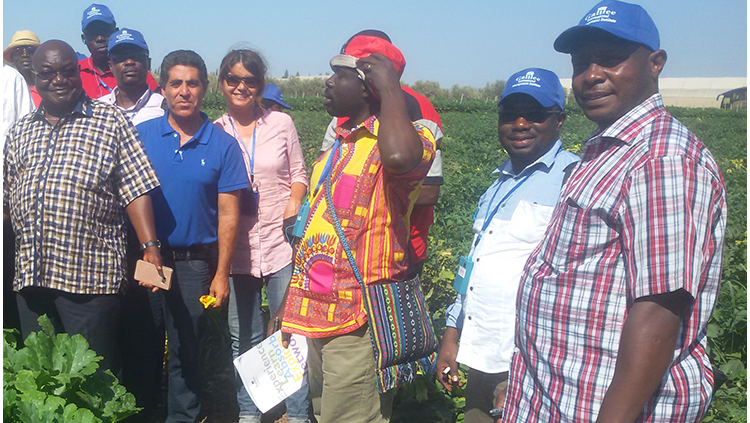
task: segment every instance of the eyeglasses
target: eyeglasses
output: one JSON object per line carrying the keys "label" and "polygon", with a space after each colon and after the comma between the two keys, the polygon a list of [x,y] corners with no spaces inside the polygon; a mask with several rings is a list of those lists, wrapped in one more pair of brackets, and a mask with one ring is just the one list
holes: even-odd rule
{"label": "eyeglasses", "polygon": [[532,110],[520,111],[504,110],[499,113],[499,120],[504,123],[515,122],[518,118],[523,117],[526,121],[534,123],[541,123],[546,121],[550,116],[562,114],[562,112],[558,110],[551,110],[536,109]]}
{"label": "eyeglasses", "polygon": [[70,79],[79,76],[79,69],[76,65],[76,67],[71,67],[60,70],[47,70],[40,72],[32,71],[40,80],[45,81],[50,81],[54,79],[59,75],[65,79]]}
{"label": "eyeglasses", "polygon": [[144,51],[140,51],[136,52],[126,52],[122,53],[116,52],[110,53],[109,58],[115,63],[121,63],[131,59],[136,62],[146,63],[149,58],[148,54]]}
{"label": "eyeglasses", "polygon": [[18,46],[20,47],[15,47],[11,53],[12,56],[20,56],[25,53],[29,55],[33,55],[36,49],[36,46]]}
{"label": "eyeglasses", "polygon": [[253,89],[257,87],[259,80],[255,77],[239,77],[231,74],[227,74],[224,79],[224,80],[229,87],[234,88],[238,87],[240,83],[244,83],[245,86],[249,89]]}

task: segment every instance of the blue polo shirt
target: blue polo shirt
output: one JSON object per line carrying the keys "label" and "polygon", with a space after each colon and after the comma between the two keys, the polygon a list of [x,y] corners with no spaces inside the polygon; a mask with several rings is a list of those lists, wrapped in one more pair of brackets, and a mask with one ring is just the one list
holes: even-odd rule
{"label": "blue polo shirt", "polygon": [[161,186],[151,192],[157,237],[165,246],[176,248],[216,242],[218,226],[218,194],[247,188],[249,184],[246,168],[241,151],[235,139],[209,121],[206,114],[202,113],[203,125],[191,140],[180,147],[180,136],[168,123],[168,114],[143,122],[136,127],[159,179]]}

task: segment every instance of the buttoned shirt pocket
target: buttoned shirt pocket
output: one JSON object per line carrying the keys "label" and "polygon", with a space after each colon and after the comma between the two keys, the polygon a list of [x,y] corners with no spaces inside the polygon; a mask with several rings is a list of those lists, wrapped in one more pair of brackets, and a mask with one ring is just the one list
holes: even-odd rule
{"label": "buttoned shirt pocket", "polygon": [[519,241],[531,244],[536,244],[540,242],[552,217],[554,209],[553,207],[542,205],[524,200],[521,200],[512,215],[508,229],[508,234],[513,238]]}
{"label": "buttoned shirt pocket", "polygon": [[68,175],[69,180],[76,188],[88,191],[102,191],[104,187],[104,183],[108,180],[113,158],[104,154],[100,151],[91,152],[79,147],[68,148],[60,152],[69,157],[65,160],[61,161],[59,165],[63,168],[61,175]]}

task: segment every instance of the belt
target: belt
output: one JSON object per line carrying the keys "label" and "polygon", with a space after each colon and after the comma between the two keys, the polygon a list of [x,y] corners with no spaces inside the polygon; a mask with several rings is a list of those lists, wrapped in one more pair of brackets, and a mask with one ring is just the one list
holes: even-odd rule
{"label": "belt", "polygon": [[218,250],[217,243],[212,243],[210,244],[205,244],[195,245],[188,247],[181,248],[167,247],[162,249],[161,253],[163,257],[177,261],[201,260],[210,261],[217,256]]}

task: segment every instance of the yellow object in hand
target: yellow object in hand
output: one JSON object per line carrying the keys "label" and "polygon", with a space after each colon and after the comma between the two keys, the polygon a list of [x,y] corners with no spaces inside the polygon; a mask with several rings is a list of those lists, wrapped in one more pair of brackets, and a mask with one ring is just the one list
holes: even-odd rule
{"label": "yellow object in hand", "polygon": [[209,295],[204,295],[199,298],[199,301],[203,304],[206,309],[211,306],[212,306],[216,303],[217,299],[216,298]]}

